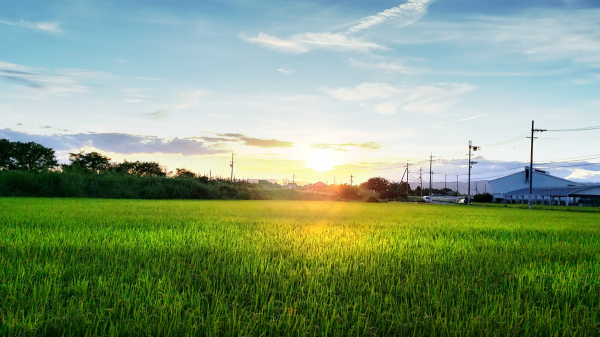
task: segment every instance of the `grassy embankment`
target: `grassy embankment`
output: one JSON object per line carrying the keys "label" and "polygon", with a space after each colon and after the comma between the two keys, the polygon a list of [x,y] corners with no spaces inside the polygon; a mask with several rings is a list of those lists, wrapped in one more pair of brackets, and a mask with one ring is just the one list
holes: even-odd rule
{"label": "grassy embankment", "polygon": [[536,211],[516,209],[404,204],[377,204],[332,202],[214,201],[148,201],[0,198],[0,335],[232,335],[459,335],[592,335],[600,333],[600,214]]}

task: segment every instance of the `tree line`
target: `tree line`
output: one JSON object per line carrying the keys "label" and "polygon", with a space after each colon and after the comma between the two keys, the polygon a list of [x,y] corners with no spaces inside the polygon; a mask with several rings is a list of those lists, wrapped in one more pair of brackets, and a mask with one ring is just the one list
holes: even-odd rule
{"label": "tree line", "polygon": [[[54,150],[34,142],[12,142],[7,139],[0,139],[0,196],[88,197],[107,198],[184,199],[304,199],[363,200],[381,199],[402,201],[412,196],[429,195],[429,189],[422,189],[418,185],[414,190],[405,182],[394,182],[381,177],[373,177],[358,186],[342,185],[332,185],[328,196],[321,193],[302,193],[289,189],[267,190],[242,181],[232,182],[218,178],[210,179],[183,168],[178,168],[172,172],[167,172],[165,167],[151,161],[132,161],[114,162],[108,157],[96,152],[78,152],[69,154],[69,163],[59,164]],[[452,189],[432,189],[432,195],[457,195]]]}

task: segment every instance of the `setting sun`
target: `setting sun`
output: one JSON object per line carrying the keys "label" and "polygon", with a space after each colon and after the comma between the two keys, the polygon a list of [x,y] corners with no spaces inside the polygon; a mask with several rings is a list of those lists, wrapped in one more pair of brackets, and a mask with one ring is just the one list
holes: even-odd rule
{"label": "setting sun", "polygon": [[307,167],[313,169],[317,171],[328,171],[332,169],[334,165],[333,158],[325,152],[316,152],[311,154],[310,158],[307,163]]}

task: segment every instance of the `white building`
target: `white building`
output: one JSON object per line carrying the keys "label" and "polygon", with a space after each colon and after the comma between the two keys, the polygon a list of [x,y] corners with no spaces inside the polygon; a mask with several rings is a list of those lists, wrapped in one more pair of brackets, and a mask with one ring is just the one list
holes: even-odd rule
{"label": "white building", "polygon": [[[533,168],[533,177],[532,203],[536,204],[559,205],[567,205],[598,206],[600,203],[600,186],[588,185],[553,176],[545,171]],[[503,200],[508,203],[528,203],[529,195],[530,172],[529,167],[525,167],[524,171],[493,180],[489,181],[490,187],[495,200],[499,201]]]}
{"label": "white building", "polygon": [[[491,192],[495,199],[504,199],[506,193],[518,190],[529,188],[530,170],[527,165],[523,171],[503,177],[489,181]],[[583,184],[568,180],[550,175],[547,171],[540,170],[534,168],[533,173],[533,188],[546,188],[571,187],[586,186]]]}

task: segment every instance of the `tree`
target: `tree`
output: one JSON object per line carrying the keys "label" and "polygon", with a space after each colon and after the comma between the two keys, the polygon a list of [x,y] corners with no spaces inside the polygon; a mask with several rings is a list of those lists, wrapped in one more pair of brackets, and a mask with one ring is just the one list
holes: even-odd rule
{"label": "tree", "polygon": [[358,187],[354,186],[351,186],[347,184],[341,184],[343,185],[339,185],[335,186],[336,192],[339,197],[346,200],[356,200],[358,197]]}
{"label": "tree", "polygon": [[112,169],[117,173],[126,174],[138,175],[143,176],[166,176],[166,173],[162,167],[156,162],[142,162],[138,161],[134,162],[129,162],[126,160],[122,163],[114,164]]}
{"label": "tree", "polygon": [[373,177],[375,178],[371,178],[366,182],[360,185],[360,187],[365,189],[372,190],[373,190],[380,193],[381,194],[388,190],[388,187],[390,183],[387,179],[380,177]]}
{"label": "tree", "polygon": [[[386,199],[395,198],[405,198],[407,195],[407,183],[405,182],[391,182],[388,186],[388,188],[386,192],[382,194],[380,194],[381,197]],[[408,187],[408,191],[409,193],[413,190],[410,189],[410,184]]]}
{"label": "tree", "polygon": [[196,177],[196,175],[195,173],[184,168],[177,168],[174,177],[177,178],[183,178],[192,179]]}
{"label": "tree", "polygon": [[88,170],[94,173],[103,173],[108,171],[111,167],[110,158],[107,157],[97,152],[91,152],[87,154],[82,151],[78,153],[69,153],[69,159],[72,164],[63,166],[65,168],[69,167],[76,170]]}
{"label": "tree", "polygon": [[12,165],[13,160],[11,156],[13,147],[11,142],[7,139],[0,139],[0,170],[9,170]]}
{"label": "tree", "polygon": [[8,170],[31,171],[38,171],[49,170],[57,167],[58,163],[55,156],[55,152],[52,148],[47,148],[37,143],[33,142],[24,143],[20,142],[11,142],[5,138],[0,141],[0,169]]}

